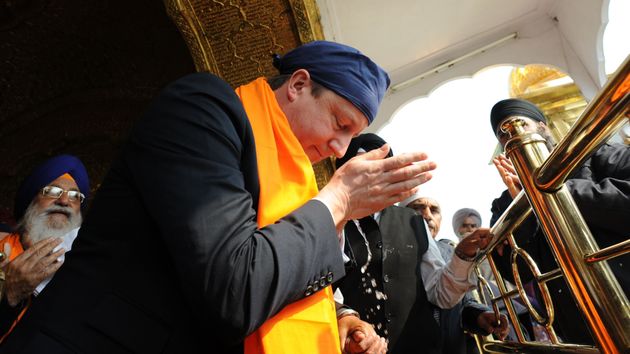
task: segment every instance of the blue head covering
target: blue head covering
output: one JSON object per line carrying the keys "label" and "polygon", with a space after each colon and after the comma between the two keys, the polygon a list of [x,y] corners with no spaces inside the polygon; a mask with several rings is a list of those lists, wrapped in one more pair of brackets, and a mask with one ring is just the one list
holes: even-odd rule
{"label": "blue head covering", "polygon": [[33,170],[29,176],[27,176],[18,189],[15,199],[14,213],[15,219],[19,221],[23,216],[26,210],[39,191],[49,183],[66,173],[72,176],[81,192],[88,198],[90,189],[87,171],[82,163],[77,157],[70,155],[60,155],[47,160]]}
{"label": "blue head covering", "polygon": [[369,58],[356,49],[345,45],[326,41],[314,41],[298,47],[288,52],[282,57],[275,55],[273,65],[279,70],[280,74],[291,74],[299,69],[306,69],[313,80],[353,103],[367,118],[369,123],[374,120],[383,97],[390,83],[388,74]]}

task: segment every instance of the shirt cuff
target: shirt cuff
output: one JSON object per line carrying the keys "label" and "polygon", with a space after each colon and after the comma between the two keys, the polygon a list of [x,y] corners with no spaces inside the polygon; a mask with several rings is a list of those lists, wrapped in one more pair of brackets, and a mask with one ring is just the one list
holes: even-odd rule
{"label": "shirt cuff", "polygon": [[477,279],[476,278],[475,272],[472,271],[473,267],[473,263],[468,261],[463,260],[456,255],[451,258],[450,267],[451,271],[454,276],[454,278],[460,281],[467,281],[470,283],[475,284]]}

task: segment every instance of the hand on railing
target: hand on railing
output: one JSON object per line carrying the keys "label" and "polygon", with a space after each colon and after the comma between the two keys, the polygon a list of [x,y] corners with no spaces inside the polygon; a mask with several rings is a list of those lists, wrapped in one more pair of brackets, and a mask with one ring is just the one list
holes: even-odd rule
{"label": "hand on railing", "polygon": [[485,249],[488,245],[492,238],[492,234],[488,228],[479,228],[471,234],[459,242],[455,249],[455,254],[463,260],[468,261],[473,261],[481,249]]}
{"label": "hand on railing", "polygon": [[508,323],[508,319],[504,314],[500,314],[500,316],[498,319],[495,313],[491,311],[480,313],[477,319],[477,325],[486,332],[484,335],[494,334],[501,340],[505,339],[509,332]]}
{"label": "hand on railing", "polygon": [[493,159],[494,164],[509,192],[512,198],[515,198],[522,189],[519,179],[513,166],[511,162],[505,155],[502,154]]}

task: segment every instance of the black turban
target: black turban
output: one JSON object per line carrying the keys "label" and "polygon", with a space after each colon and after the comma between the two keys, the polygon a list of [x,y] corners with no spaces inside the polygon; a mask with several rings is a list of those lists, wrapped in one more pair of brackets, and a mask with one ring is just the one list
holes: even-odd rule
{"label": "black turban", "polygon": [[502,121],[511,116],[523,116],[541,122],[546,123],[546,118],[540,109],[529,101],[518,99],[506,99],[496,103],[491,110],[491,115],[490,119],[493,132],[496,135]]}
{"label": "black turban", "polygon": [[[359,149],[363,149],[366,152],[379,148],[386,144],[386,143],[382,138],[375,134],[370,133],[366,133],[358,136],[352,139],[344,156],[336,160],[336,168],[339,168],[349,160],[357,155]],[[391,147],[386,157],[392,157],[393,153]]]}

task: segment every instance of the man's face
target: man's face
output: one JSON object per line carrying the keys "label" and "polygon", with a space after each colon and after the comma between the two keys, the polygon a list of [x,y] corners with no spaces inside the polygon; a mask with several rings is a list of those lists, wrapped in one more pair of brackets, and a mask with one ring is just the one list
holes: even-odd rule
{"label": "man's face", "polygon": [[[524,127],[525,132],[532,133],[538,133],[547,141],[547,145],[550,151],[555,143],[552,136],[546,124],[526,117],[521,117],[524,121]],[[504,119],[499,125],[496,135],[502,147],[505,147],[505,145],[509,139],[509,133],[502,131],[500,127],[505,121]]]}
{"label": "man's face", "polygon": [[[79,213],[81,204],[79,200],[70,200],[65,192],[57,199],[44,196],[40,192],[34,199],[36,208],[47,215],[48,225],[53,228],[60,228],[66,225],[71,217]],[[73,181],[67,178],[59,177],[47,185],[58,187],[66,190],[79,191],[77,184]]]}
{"label": "man's face", "polygon": [[[24,227],[28,236],[28,240],[31,244],[48,237],[57,237],[62,236],[74,228],[78,227],[81,223],[80,207],[81,205],[80,200],[70,200],[67,193],[65,191],[58,199],[44,196],[40,191],[35,198],[27,210],[21,223]],[[77,184],[73,181],[67,178],[59,177],[47,185],[58,187],[66,191],[79,191]]]}
{"label": "man's face", "polygon": [[475,218],[471,216],[467,216],[463,221],[461,225],[458,229],[458,236],[463,237],[471,233],[480,227],[477,222],[476,218]]}
{"label": "man's face", "polygon": [[431,198],[422,197],[408,204],[407,207],[414,209],[417,213],[423,217],[427,224],[431,233],[434,239],[437,235],[440,228],[442,217],[441,210],[440,206],[437,201]]}
{"label": "man's face", "polygon": [[282,107],[293,132],[312,163],[318,162],[332,155],[339,158],[343,157],[352,138],[356,136],[367,127],[368,121],[364,114],[350,102],[326,88],[315,98],[307,87],[294,97],[296,98],[289,104]]}

